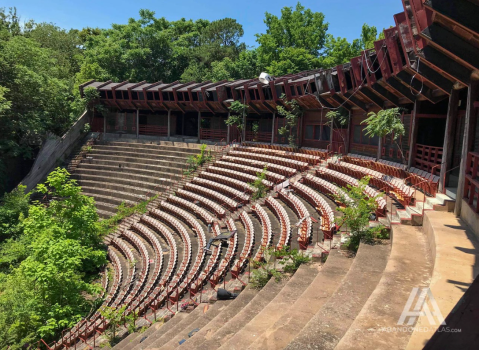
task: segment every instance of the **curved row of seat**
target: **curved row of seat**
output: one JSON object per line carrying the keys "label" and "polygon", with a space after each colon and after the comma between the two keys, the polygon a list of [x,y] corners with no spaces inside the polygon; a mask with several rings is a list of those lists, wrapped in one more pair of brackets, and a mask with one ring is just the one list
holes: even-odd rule
{"label": "curved row of seat", "polygon": [[[245,173],[228,169],[225,169],[214,166],[210,166],[209,168],[208,166],[208,172],[216,173],[216,174],[220,175],[229,176],[233,178],[241,181],[250,182],[254,182],[257,178],[257,176],[250,175]],[[262,180],[262,183],[269,188],[273,188],[273,183],[267,180]]]}
{"label": "curved row of seat", "polygon": [[[229,266],[230,266],[233,261],[234,256],[237,248],[238,242],[238,236],[237,232],[235,232],[229,239],[228,243],[228,247],[224,257],[218,266],[217,270],[213,274],[210,280],[213,287],[214,288],[221,278],[221,277],[225,278],[225,275]],[[236,227],[234,221],[230,218],[226,219],[226,224],[229,231],[231,233],[237,231]]]}
{"label": "curved row of seat", "polygon": [[[224,168],[233,170],[238,171],[243,171],[247,173],[252,175],[256,175],[264,170],[261,168],[257,168],[241,164],[227,162],[220,160],[215,163],[215,166],[221,166]],[[285,181],[285,176],[272,172],[267,170],[265,176],[266,174],[266,179],[277,184]]]}
{"label": "curved row of seat", "polygon": [[276,248],[279,250],[283,249],[284,247],[288,245],[291,238],[291,225],[289,217],[285,209],[277,200],[270,196],[265,201],[265,203],[271,210],[275,215],[279,219],[281,227],[281,234],[278,242]]}
{"label": "curved row of seat", "polygon": [[244,192],[223,184],[200,177],[195,177],[192,181],[192,183],[200,185],[219,192],[244,204],[250,200],[250,196]]}
{"label": "curved row of seat", "polygon": [[125,243],[122,239],[118,238],[112,239],[112,245],[116,247],[125,257],[127,261],[130,265],[129,273],[126,284],[128,288],[123,288],[119,295],[113,303],[112,306],[115,307],[121,304],[128,295],[133,284],[135,277],[136,273],[136,269],[135,258],[131,250]]}
{"label": "curved row of seat", "polygon": [[185,190],[178,190],[177,192],[176,190],[176,195],[185,199],[191,200],[193,201],[197,201],[206,207],[212,212],[216,214],[218,218],[222,218],[226,215],[225,209],[213,201],[195,193]]}
{"label": "curved row of seat", "polygon": [[245,146],[241,146],[237,145],[233,148],[243,152],[247,152],[263,154],[277,156],[297,161],[298,162],[305,162],[311,165],[317,165],[321,161],[320,157],[313,155],[305,153],[292,152],[284,150],[278,149],[264,148]]}
{"label": "curved row of seat", "polygon": [[272,228],[270,220],[265,210],[259,204],[255,204],[252,209],[256,214],[260,220],[263,232],[261,244],[256,253],[254,257],[254,261],[260,261],[263,259],[265,251],[271,243],[272,239]]}
{"label": "curved row of seat", "polygon": [[215,173],[211,173],[207,171],[203,171],[200,175],[194,179],[206,179],[237,189],[235,190],[243,191],[250,194],[256,192],[256,188],[252,187],[249,183],[226,176],[220,175]]}
{"label": "curved row of seat", "polygon": [[[99,298],[103,298],[105,295],[107,291],[109,283],[109,279],[107,271],[107,269],[106,267],[102,274],[102,279],[101,283],[102,287],[102,291],[99,297]],[[109,252],[108,255],[109,257]]]}
{"label": "curved row of seat", "polygon": [[308,211],[302,202],[294,195],[285,191],[286,190],[282,190],[278,193],[281,200],[288,204],[295,212],[299,218],[300,226],[300,233],[298,239],[299,244],[301,249],[306,249],[309,244],[311,238],[312,232],[312,222]]}
{"label": "curved row of seat", "polygon": [[233,156],[252,159],[260,161],[271,162],[288,167],[290,167],[302,171],[306,170],[308,167],[308,163],[292,159],[284,158],[277,156],[266,154],[247,152],[233,150],[235,151],[229,151],[228,155]]}
{"label": "curved row of seat", "polygon": [[[326,168],[318,168],[316,171],[316,175],[321,178],[332,183],[335,183],[340,186],[343,187],[351,186],[356,187],[359,185],[359,181],[356,179],[350,176],[334,170]],[[377,206],[377,214],[385,217],[387,203],[380,193],[375,190],[370,186],[366,186],[364,192],[367,196],[371,198],[375,198]]]}
{"label": "curved row of seat", "polygon": [[[227,206],[229,210],[234,211],[239,206],[238,202],[228,197],[210,189],[191,183],[187,183],[185,186],[186,189],[200,196],[204,196],[212,200],[220,203]],[[219,209],[223,209],[216,207],[214,209],[217,214],[221,215]]]}
{"label": "curved row of seat", "polygon": [[328,163],[328,168],[338,171],[356,178],[360,179],[366,176],[370,176],[370,184],[375,187],[386,192],[393,193],[401,204],[408,205],[414,200],[414,189],[408,186],[400,179],[390,177],[374,170],[359,166],[351,163],[342,162],[337,164],[333,163]]}
{"label": "curved row of seat", "polygon": [[245,230],[245,239],[243,248],[240,254],[238,259],[234,262],[231,272],[234,277],[238,277],[238,276],[243,268],[248,262],[248,258],[252,255],[252,253],[254,246],[254,227],[252,222],[250,218],[246,212],[242,211],[239,216]]}
{"label": "curved row of seat", "polygon": [[243,145],[248,146],[263,148],[283,151],[300,153],[309,154],[325,159],[328,157],[329,150],[308,147],[294,148],[284,144],[279,144],[275,143],[271,144],[269,143],[255,142],[243,142]]}
{"label": "curved row of seat", "polygon": [[207,211],[193,203],[183,198],[171,195],[172,196],[169,196],[167,200],[172,203],[191,212],[196,215],[200,215],[199,216],[205,223],[206,224],[212,224],[214,220],[214,217]]}
{"label": "curved row of seat", "polygon": [[114,273],[113,280],[111,284],[111,288],[109,289],[108,294],[103,304],[108,306],[115,298],[119,292],[120,286],[123,280],[123,272],[120,260],[117,254],[109,247],[108,250],[108,256],[111,263],[114,269]]}
{"label": "curved row of seat", "polygon": [[297,170],[293,168],[280,165],[271,162],[254,160],[254,159],[245,158],[226,155],[221,158],[224,161],[237,164],[241,164],[254,167],[263,169],[266,166],[268,170],[269,170],[287,177],[295,175],[297,172]]}
{"label": "curved row of seat", "polygon": [[352,201],[346,193],[340,188],[332,183],[321,178],[319,178],[310,174],[306,174],[302,179],[304,183],[313,188],[324,194],[332,197],[336,201],[340,201],[344,205],[348,205],[352,203]]}

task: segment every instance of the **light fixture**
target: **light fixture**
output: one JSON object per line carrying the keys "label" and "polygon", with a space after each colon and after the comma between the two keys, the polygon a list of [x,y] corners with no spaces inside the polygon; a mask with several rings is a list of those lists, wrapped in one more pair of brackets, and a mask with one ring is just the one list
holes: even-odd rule
{"label": "light fixture", "polygon": [[266,72],[262,72],[258,78],[260,82],[266,85],[267,84],[269,84],[269,82],[276,80]]}

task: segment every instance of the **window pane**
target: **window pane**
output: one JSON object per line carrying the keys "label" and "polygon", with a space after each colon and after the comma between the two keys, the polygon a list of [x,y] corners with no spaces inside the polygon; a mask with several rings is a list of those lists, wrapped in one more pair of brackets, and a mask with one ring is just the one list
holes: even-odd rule
{"label": "window pane", "polygon": [[330,133],[330,127],[326,125],[323,125],[322,140],[325,141],[329,141],[330,139],[331,134]]}
{"label": "window pane", "polygon": [[321,126],[316,126],[315,128],[315,132],[314,139],[316,140],[320,140],[320,138]]}
{"label": "window pane", "polygon": [[379,142],[379,137],[375,136],[377,137],[370,138],[370,145],[378,146]]}
{"label": "window pane", "polygon": [[305,138],[308,139],[313,139],[313,133],[314,127],[311,125],[307,125],[306,127]]}
{"label": "window pane", "polygon": [[361,139],[361,134],[362,130],[361,126],[357,125],[358,126],[354,126],[354,130],[353,141],[355,143],[360,143]]}

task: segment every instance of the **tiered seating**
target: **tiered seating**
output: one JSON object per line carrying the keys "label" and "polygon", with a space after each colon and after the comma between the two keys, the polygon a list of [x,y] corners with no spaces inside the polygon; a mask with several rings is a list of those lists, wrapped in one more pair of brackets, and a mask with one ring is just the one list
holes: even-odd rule
{"label": "tiered seating", "polygon": [[251,256],[254,245],[254,227],[252,222],[250,218],[246,212],[242,211],[240,214],[240,218],[242,222],[245,229],[245,240],[242,252],[241,251],[239,258],[235,261],[231,272],[234,277],[238,277],[242,269],[248,262],[248,258]]}
{"label": "tiered seating", "polygon": [[328,150],[315,148],[303,147],[299,148],[295,148],[282,144],[275,144],[254,142],[243,142],[243,145],[248,146],[257,147],[276,150],[280,150],[288,152],[294,152],[299,153],[310,154],[324,159],[328,158]]}
{"label": "tiered seating", "polygon": [[414,187],[420,188],[424,192],[434,196],[437,192],[438,194],[440,177],[419,169],[412,167],[409,172],[408,177],[406,181]]}
{"label": "tiered seating", "polygon": [[[195,294],[202,289],[203,285],[215,270],[218,263],[221,252],[221,246],[216,247],[212,245],[210,249],[211,249],[211,254],[209,259],[205,267],[201,272],[196,280],[190,283],[190,290],[191,294]],[[212,227],[212,231],[215,237],[220,234],[220,230],[219,226],[217,222],[215,222]]]}
{"label": "tiered seating", "polygon": [[309,187],[298,182],[291,185],[300,195],[313,205],[314,205],[317,210],[321,212],[321,229],[323,232],[331,234],[331,232],[334,226],[334,219],[335,221],[334,213],[332,209],[325,199],[318,193],[314,190]]}
{"label": "tiered seating", "polygon": [[[232,211],[236,210],[238,206],[238,202],[228,197],[210,189],[191,183],[187,183],[184,187],[188,190],[199,195],[204,196],[224,205],[225,205]],[[217,209],[214,210],[218,213]]]}
{"label": "tiered seating", "polygon": [[259,205],[255,204],[252,209],[260,219],[263,232],[261,244],[256,253],[253,261],[261,261],[263,258],[264,252],[271,243],[272,237],[272,228],[270,220],[265,210]]}
{"label": "tiered seating", "polygon": [[238,146],[238,145],[233,148],[243,152],[248,152],[268,155],[277,156],[294,160],[301,162],[305,162],[311,165],[317,165],[321,161],[320,157],[313,155],[305,153],[294,152],[290,152],[285,150],[277,149],[243,146]]}
{"label": "tiered seating", "polygon": [[[237,248],[238,242],[238,236],[236,232],[228,241],[228,248],[226,252],[224,257],[210,279],[211,284],[214,288],[219,281],[226,273],[228,268],[231,264],[235,254]],[[237,231],[233,220],[230,217],[226,222],[227,227],[230,232]]]}
{"label": "tiered seating", "polygon": [[279,219],[281,226],[281,235],[276,247],[280,251],[283,247],[287,246],[291,238],[291,225],[290,220],[287,213],[282,205],[277,202],[273,197],[268,197],[265,202],[265,203]]}
{"label": "tiered seating", "polygon": [[99,298],[103,298],[106,292],[108,287],[109,281],[107,270],[105,270],[102,274],[102,284],[101,282],[102,287],[102,291],[99,297]]}
{"label": "tiered seating", "polygon": [[[340,186],[343,187],[351,186],[356,187],[359,185],[359,181],[352,177],[342,173],[326,168],[317,168],[316,175],[321,178],[332,183],[335,183]],[[375,190],[369,186],[366,186],[364,192],[367,196],[371,198],[375,198],[377,205],[377,214],[385,217],[387,201]]]}
{"label": "tiered seating", "polygon": [[211,212],[213,212],[220,218],[224,217],[226,212],[225,211],[221,206],[214,202],[200,195],[184,190],[178,190],[176,193],[177,196],[194,201],[197,201],[208,208]]}
{"label": "tiered seating", "polygon": [[[221,161],[217,161],[214,166],[220,166],[224,168],[233,170],[238,171],[243,171],[247,173],[252,175],[256,175],[262,172],[262,168],[257,168],[241,164],[227,162]],[[277,184],[285,181],[285,176],[266,170],[266,177],[268,180]]]}
{"label": "tiered seating", "polygon": [[120,286],[123,280],[123,272],[119,257],[113,250],[109,248],[108,251],[108,256],[111,262],[115,272],[111,287],[107,296],[103,304],[109,306],[115,298],[119,291]]}
{"label": "tiered seating", "polygon": [[229,186],[213,181],[199,177],[195,177],[192,181],[192,183],[200,185],[222,193],[230,198],[234,199],[238,201],[243,204],[247,203],[251,197],[244,192],[238,190]]}
{"label": "tiered seating", "polygon": [[288,177],[296,174],[297,170],[293,168],[284,166],[269,162],[253,160],[254,159],[228,156],[228,155],[221,158],[222,161],[226,161],[232,163],[241,164],[255,167],[263,169],[265,165],[269,170],[274,172]]}
{"label": "tiered seating", "polygon": [[233,150],[228,153],[228,155],[232,156],[252,159],[260,161],[271,162],[296,169],[301,171],[305,171],[308,167],[308,163],[292,159],[284,158],[280,156],[276,156],[265,154],[255,153],[249,152],[245,152]]}
{"label": "tiered seating", "polygon": [[331,196],[335,200],[339,199],[343,201],[342,205],[348,205],[352,203],[352,201],[346,193],[337,186],[330,182],[307,173],[306,176],[302,178],[303,182],[307,185],[323,193],[323,194]]}
{"label": "tiered seating", "polygon": [[215,173],[211,173],[207,171],[203,171],[203,172],[199,174],[199,178],[206,179],[228,186],[232,187],[240,191],[243,191],[250,194],[255,192],[257,190],[246,182],[235,179],[228,176],[219,175]]}
{"label": "tiered seating", "polygon": [[[176,196],[170,195],[172,196],[168,197],[168,201],[185,209],[200,216],[200,217],[206,224],[210,224],[213,222],[214,218],[207,211],[191,202],[185,199]],[[163,203],[159,204],[163,206]]]}
{"label": "tiered seating", "polygon": [[149,254],[145,246],[141,240],[133,233],[130,231],[127,230],[123,231],[121,236],[126,238],[136,249],[138,251],[141,258],[142,269],[139,278],[136,279],[136,282],[132,290],[126,300],[129,305],[132,302],[134,297],[136,296],[143,287],[148,277],[148,273],[150,268],[150,259]]}
{"label": "tiered seating", "polygon": [[371,178],[370,183],[373,186],[381,190],[385,190],[386,193],[392,192],[399,202],[404,205],[410,205],[414,199],[414,189],[408,186],[402,181],[399,179],[390,177],[374,170],[359,166],[351,163],[342,162],[338,164],[332,163],[328,163],[328,168],[344,173],[359,179],[368,176]]}
{"label": "tiered seating", "polygon": [[[128,295],[133,284],[134,279],[136,271],[136,267],[133,263],[132,266],[130,266],[128,278],[126,280],[126,286],[128,287],[122,289],[117,299],[113,302],[112,306],[115,307],[121,304]],[[115,247],[125,256],[128,262],[132,262],[135,261],[134,255],[130,249],[121,238],[116,238],[110,243]]]}
{"label": "tiered seating", "polygon": [[279,193],[280,199],[287,203],[295,212],[300,220],[300,236],[298,237],[298,241],[301,249],[305,250],[309,244],[312,232],[312,222],[309,213],[303,203],[294,195],[283,190],[282,189]]}
{"label": "tiered seating", "polygon": [[[255,176],[240,172],[232,170],[220,168],[215,166],[212,166],[208,167],[208,172],[226,176],[242,181],[249,182],[254,182],[257,178],[257,176]],[[274,184],[271,182],[267,180],[263,180],[262,183],[269,188],[272,188]]]}

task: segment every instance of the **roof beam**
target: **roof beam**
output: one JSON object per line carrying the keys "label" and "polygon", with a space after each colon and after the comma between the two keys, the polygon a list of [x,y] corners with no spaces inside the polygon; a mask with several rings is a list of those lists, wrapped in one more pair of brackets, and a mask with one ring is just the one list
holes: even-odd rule
{"label": "roof beam", "polygon": [[479,49],[469,43],[459,36],[436,23],[434,23],[419,34],[433,45],[437,46],[447,51],[455,59],[459,60],[465,65],[472,69],[479,69]]}
{"label": "roof beam", "polygon": [[350,103],[339,96],[339,94],[334,94],[330,97],[338,103],[338,107],[336,108],[343,107],[350,111],[354,108],[353,107]]}
{"label": "roof beam", "polygon": [[398,97],[389,91],[378,83],[377,83],[372,86],[372,89],[382,96],[387,100],[394,104],[396,107],[400,107],[402,105],[401,104]]}
{"label": "roof beam", "polygon": [[422,62],[420,62],[420,58],[416,56],[414,60],[418,61],[417,62],[417,67],[415,71],[412,67],[411,69],[413,72],[418,74],[425,79],[429,81],[443,91],[449,95],[453,87],[453,83],[443,75],[438,72],[434,69],[430,67],[426,64]]}
{"label": "roof beam", "polygon": [[383,108],[384,106],[384,100],[380,98],[377,94],[372,91],[373,89],[369,87],[364,87],[359,90],[359,92],[362,94],[374,104],[380,108]]}
{"label": "roof beam", "polygon": [[387,78],[386,83],[402,95],[412,103],[416,100],[416,98],[407,87],[400,83],[395,77],[392,77],[388,79]]}
{"label": "roof beam", "polygon": [[348,99],[347,100],[351,102],[358,107],[364,111],[367,112],[368,110],[367,106],[359,99],[351,93],[348,92],[344,94],[344,97]]}
{"label": "roof beam", "polygon": [[416,77],[412,76],[408,73],[405,70],[396,75],[397,78],[414,90],[422,95],[428,100],[434,104],[443,100],[443,97],[438,96],[434,96],[433,90],[432,90],[422,82]]}
{"label": "roof beam", "polygon": [[425,7],[442,15],[448,18],[456,24],[466,29],[470,30],[474,32],[479,33],[479,24],[477,17],[478,6],[474,4],[470,1],[464,0],[426,0],[424,4]]}

